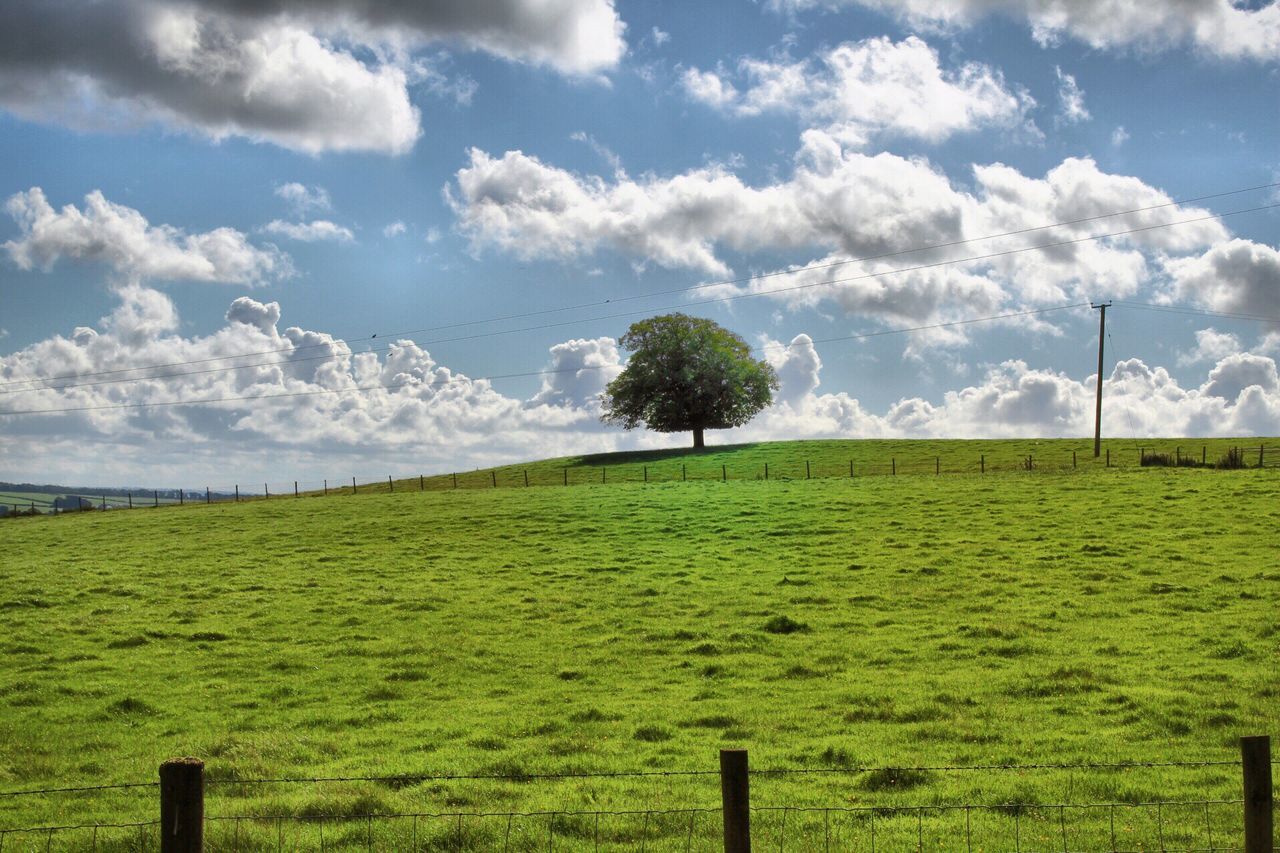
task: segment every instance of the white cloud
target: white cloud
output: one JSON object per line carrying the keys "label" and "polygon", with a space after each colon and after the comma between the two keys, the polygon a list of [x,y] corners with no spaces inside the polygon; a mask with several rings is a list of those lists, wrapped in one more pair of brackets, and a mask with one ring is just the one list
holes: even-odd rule
{"label": "white cloud", "polygon": [[770,6],[790,10],[858,5],[891,14],[918,28],[941,30],[973,26],[990,14],[1004,14],[1025,20],[1037,41],[1050,46],[1065,36],[1099,49],[1135,48],[1155,52],[1189,44],[1207,55],[1225,59],[1270,61],[1280,57],[1280,3],[1243,4],[1227,0],[1185,0],[1175,3],[1153,3],[1142,0],[772,0]]}
{"label": "white cloud", "polygon": [[1116,147],[1123,145],[1131,136],[1122,125],[1115,127],[1111,135],[1111,144]]}
{"label": "white cloud", "polygon": [[263,227],[264,231],[298,241],[305,242],[331,241],[336,242],[352,242],[355,234],[349,229],[327,220],[316,220],[306,223],[293,223],[280,220],[273,220]]}
{"label": "white cloud", "polygon": [[364,3],[345,0],[270,0],[253,4],[230,0],[203,0],[182,4],[137,0],[106,4],[83,0],[54,4],[37,0],[12,0],[0,5],[0,107],[29,119],[100,130],[153,122],[213,138],[244,137],[310,153],[357,150],[401,154],[410,150],[422,132],[419,111],[410,101],[408,87],[420,81],[429,90],[465,99],[467,86],[448,86],[410,54],[415,47],[441,42],[485,51],[514,60],[546,64],[572,75],[597,74],[615,65],[625,51],[624,26],[609,0],[497,0],[487,3]]}
{"label": "white cloud", "polygon": [[1280,250],[1242,238],[1218,243],[1199,256],[1168,259],[1164,266],[1172,280],[1172,296],[1179,300],[1190,300],[1218,311],[1245,313],[1274,317],[1280,314]]}
{"label": "white cloud", "polygon": [[1058,93],[1059,111],[1056,121],[1060,124],[1075,124],[1090,120],[1091,116],[1084,103],[1084,92],[1078,85],[1073,75],[1064,73],[1060,67],[1054,66],[1059,85]]}
{"label": "white cloud", "polygon": [[658,26],[653,26],[651,32],[652,40],[655,47],[660,47],[667,43],[671,38],[670,33],[662,30]]}
{"label": "white cloud", "polygon": [[[198,372],[174,376],[191,368],[154,368],[140,381],[67,388],[0,392],[0,411],[105,406],[129,406],[41,416],[0,416],[0,425],[12,440],[0,444],[0,466],[14,477],[57,479],[226,485],[239,482],[344,476],[446,470],[563,454],[680,444],[684,438],[607,429],[599,423],[598,393],[621,366],[616,342],[609,338],[571,340],[552,348],[542,386],[528,399],[519,399],[440,364],[412,340],[392,341],[383,352],[357,352],[325,332],[280,327],[282,306],[240,296],[228,308],[225,325],[208,335],[186,337],[172,300],[156,290],[130,284],[117,290],[120,304],[94,328],[78,328],[68,337],[57,335],[0,358],[0,374],[7,382],[198,360]],[[776,403],[743,428],[717,433],[715,441],[824,437],[955,437],[1088,435],[1093,411],[1093,382],[1011,361],[992,368],[981,381],[931,400],[905,397],[881,413],[870,412],[846,392],[818,393],[822,362],[808,335],[801,334],[786,347],[764,338],[782,385]],[[1163,369],[1132,360],[1119,362],[1108,378],[1104,431],[1114,435],[1275,434],[1280,431],[1280,383],[1273,358],[1236,353],[1215,363],[1200,386],[1183,388]],[[227,397],[259,397],[253,400],[146,408],[135,405]],[[267,351],[271,356],[222,362],[239,353]],[[255,365],[243,370],[205,370],[246,361]]]}
{"label": "white cloud", "polygon": [[1196,344],[1195,348],[1178,356],[1178,363],[1184,366],[1203,362],[1217,363],[1228,356],[1240,353],[1243,348],[1240,339],[1232,333],[1220,332],[1212,327],[1195,331]]}
{"label": "white cloud", "polygon": [[325,188],[318,186],[309,187],[297,182],[291,182],[276,186],[274,191],[275,195],[285,201],[295,215],[300,217],[315,211],[329,211],[332,206],[329,194]]}
{"label": "white cloud", "polygon": [[20,269],[49,268],[61,258],[102,263],[128,279],[170,279],[254,285],[293,274],[289,258],[272,246],[254,247],[243,233],[227,227],[190,235],[170,225],[151,225],[139,211],[107,200],[99,190],[87,194],[83,211],[70,204],[56,211],[49,203],[42,189],[36,187],[8,198],[5,209],[18,223],[22,236],[2,244],[11,259]]}
{"label": "white cloud", "polygon": [[607,337],[592,339],[574,339],[554,346],[550,349],[551,363],[548,373],[544,375],[541,390],[529,401],[529,405],[565,406],[599,412],[599,399],[607,384],[622,371],[621,360],[616,340]]}
{"label": "white cloud", "polygon": [[[726,248],[746,253],[816,250],[824,252],[810,267],[776,271],[739,287],[722,286],[715,295],[778,291],[773,297],[792,307],[814,307],[833,300],[849,313],[898,322],[955,319],[1018,305],[1040,306],[1087,300],[1103,293],[1120,299],[1135,293],[1168,258],[1202,250],[1229,238],[1224,226],[1214,220],[889,275],[901,268],[1156,225],[1208,213],[1196,208],[1165,208],[1083,222],[1076,221],[1112,212],[1170,203],[1170,196],[1134,177],[1104,173],[1093,160],[1070,158],[1037,178],[1000,164],[974,167],[972,189],[959,188],[925,159],[850,151],[822,131],[807,131],[791,178],[753,188],[720,165],[668,177],[580,176],[514,150],[497,159],[476,148],[445,194],[474,250],[492,247],[525,258],[574,258],[609,249],[643,262],[726,277],[732,272],[721,254]],[[1054,230],[864,262],[844,261],[1074,221]],[[963,340],[962,334],[934,335],[934,341]]]}
{"label": "white cloud", "polygon": [[881,136],[915,138],[937,143],[954,134],[986,127],[1031,127],[1025,115],[1035,102],[1025,91],[1009,89],[999,72],[981,63],[969,63],[952,70],[943,70],[936,52],[914,35],[896,43],[884,37],[844,43],[809,61],[745,58],[739,62],[740,89],[725,79],[723,73],[688,68],[681,79],[687,94],[696,101],[743,116],[772,112],[795,114],[848,145],[860,147]]}
{"label": "white cloud", "polygon": [[406,232],[406,226],[404,222],[398,220],[385,225],[382,231],[384,237],[391,238],[401,235]]}

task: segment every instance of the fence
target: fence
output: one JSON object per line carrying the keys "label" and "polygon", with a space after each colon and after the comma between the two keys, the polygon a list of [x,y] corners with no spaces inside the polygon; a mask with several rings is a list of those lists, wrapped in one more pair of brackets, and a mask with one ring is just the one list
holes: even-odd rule
{"label": "fence", "polygon": [[[619,849],[747,852],[755,850],[945,850],[1082,851],[1235,851],[1271,853],[1274,843],[1272,768],[1269,737],[1242,737],[1240,761],[1006,765],[925,767],[750,769],[747,750],[721,749],[719,770],[588,773],[238,779],[206,776],[204,762],[190,757],[162,763],[157,782],[0,793],[5,798],[142,790],[159,797],[158,819],[128,822],[87,822],[0,829],[0,850],[83,849],[168,851],[307,849],[584,850]],[[1098,772],[1139,768],[1222,768],[1240,768],[1242,784],[1239,798],[1097,802],[1038,802],[803,805],[754,804],[751,787],[772,778],[808,774],[910,775],[937,772],[1025,772],[1048,769]],[[522,783],[628,777],[718,777],[720,802],[671,808],[502,811],[469,810],[325,813],[318,811],[207,810],[206,793],[244,786],[374,782],[400,787],[416,784],[482,780]]]}
{"label": "fence", "polygon": [[355,476],[348,480],[294,481],[274,484],[264,482],[262,490],[242,484],[196,490],[180,489],[69,494],[75,507],[62,510],[47,496],[8,503],[17,495],[6,492],[0,507],[14,515],[142,508],[396,492],[651,483],[855,479],[867,477],[1075,471],[1095,468],[1163,466],[1280,469],[1280,448],[1244,447],[1219,443],[1197,448],[1171,445],[1162,451],[1141,445],[1123,449],[1106,448],[1097,461],[1092,458],[1092,449],[1042,450],[1016,455],[966,457],[952,452],[925,457],[892,455],[881,460],[775,460],[748,464],[704,463],[695,455],[692,462],[635,462],[610,465],[538,466],[507,466],[476,471],[359,481]]}

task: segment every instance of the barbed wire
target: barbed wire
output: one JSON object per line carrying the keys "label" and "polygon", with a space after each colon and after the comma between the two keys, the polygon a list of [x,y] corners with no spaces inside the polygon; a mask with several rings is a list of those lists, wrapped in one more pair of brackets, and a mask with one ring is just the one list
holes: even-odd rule
{"label": "barbed wire", "polygon": [[[205,777],[206,787],[244,785],[341,783],[364,782],[403,784],[442,781],[511,781],[516,782],[606,778],[659,778],[720,776],[720,770],[644,770],[634,771],[495,773],[453,773],[275,777],[231,778]],[[1055,770],[1111,770],[1165,768],[1194,768],[1240,766],[1242,761],[1236,760],[1077,762],[1062,763],[941,765],[875,765],[840,767],[751,768],[750,775],[764,776],[925,772],[1009,772]],[[86,786],[72,786],[0,792],[0,797],[16,797],[158,787],[159,782],[129,782]],[[1280,758],[1271,762],[1280,766]]]}

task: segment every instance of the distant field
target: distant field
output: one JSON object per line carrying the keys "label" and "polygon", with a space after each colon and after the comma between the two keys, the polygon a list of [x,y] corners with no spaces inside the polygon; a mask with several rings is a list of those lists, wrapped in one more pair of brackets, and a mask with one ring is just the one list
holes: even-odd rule
{"label": "distant field", "polygon": [[[1138,469],[1133,447],[1109,471],[1085,460],[1083,442],[819,442],[750,446],[685,456],[653,454],[609,465],[603,487],[417,490],[417,479],[333,500],[283,500],[11,521],[0,528],[0,791],[153,779],[158,761],[175,754],[205,757],[212,780],[379,774],[587,772],[715,768],[719,746],[748,746],[754,768],[824,768],[1236,759],[1238,735],[1280,731],[1280,470]],[[339,816],[395,812],[530,812],[554,809],[658,809],[720,805],[716,777],[654,777],[524,782],[489,780],[211,785],[209,814]],[[1239,797],[1237,767],[850,773],[753,777],[753,804],[793,806],[1115,802]],[[580,819],[475,819],[414,825],[423,843],[543,849],[592,849],[594,829]],[[153,791],[0,798],[0,827],[154,818]],[[1236,805],[1186,814],[1122,811],[1119,832],[1129,849],[1198,846],[1240,824]],[[716,849],[715,814],[689,826],[632,816],[607,819],[605,840],[657,849]],[[1071,850],[1104,848],[1106,812],[1023,815],[1021,849],[1061,848],[1059,821],[1071,820]],[[408,844],[408,822],[332,821],[326,843],[387,849]],[[760,849],[821,847],[819,817],[758,815]],[[318,825],[245,821],[235,830],[248,849],[319,847]],[[880,824],[883,849],[955,837],[957,812]],[[976,849],[1011,849],[1012,816],[975,814]],[[527,465],[532,479],[584,475],[582,459]],[[684,463],[691,482],[614,483],[647,463],[669,481]],[[856,475],[895,454],[912,465],[896,477]],[[748,473],[770,461],[770,478],[716,482],[720,464]],[[3,850],[44,849],[45,838],[10,835]],[[130,849],[137,836],[102,834],[98,849]],[[867,826],[850,824],[842,848],[863,849]],[[231,846],[231,822],[214,825],[219,850]],[[1042,460],[1030,471],[1014,470],[1027,452]]]}

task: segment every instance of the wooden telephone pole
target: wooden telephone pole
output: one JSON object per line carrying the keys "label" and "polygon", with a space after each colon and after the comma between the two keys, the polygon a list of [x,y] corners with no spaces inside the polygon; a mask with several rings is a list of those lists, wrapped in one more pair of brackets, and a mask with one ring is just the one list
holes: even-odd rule
{"label": "wooden telephone pole", "polygon": [[1103,382],[1105,330],[1106,309],[1113,303],[1109,301],[1104,303],[1091,304],[1091,308],[1100,310],[1100,319],[1098,353],[1098,363],[1096,387],[1096,403],[1094,449],[1094,455],[1097,459],[1101,454],[1101,429]]}

